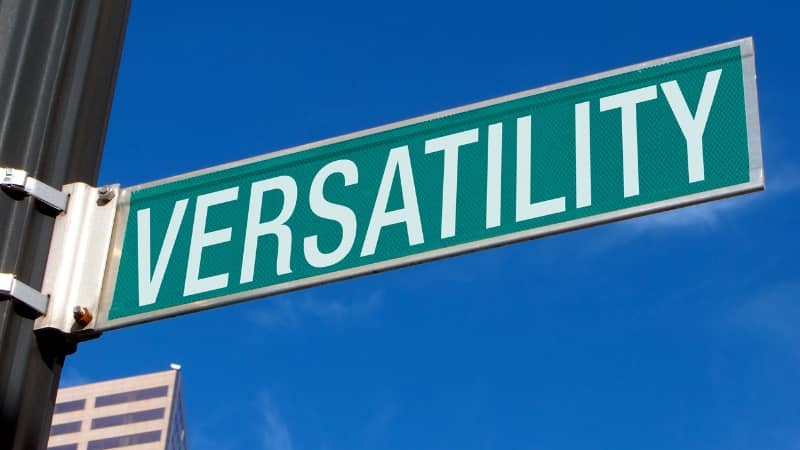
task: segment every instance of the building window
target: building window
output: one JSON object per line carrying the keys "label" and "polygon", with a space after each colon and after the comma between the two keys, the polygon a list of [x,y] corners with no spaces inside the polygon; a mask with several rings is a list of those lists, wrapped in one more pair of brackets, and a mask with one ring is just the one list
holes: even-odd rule
{"label": "building window", "polygon": [[95,406],[98,407],[131,402],[163,397],[167,396],[168,390],[168,385],[156,387],[112,394],[103,396],[98,396],[95,400]]}
{"label": "building window", "polygon": [[77,443],[74,443],[70,444],[66,444],[54,446],[51,446],[47,447],[47,450],[76,450],[78,449],[78,445]]}
{"label": "building window", "polygon": [[77,421],[75,422],[71,422],[59,424],[55,424],[51,426],[50,434],[51,436],[65,434],[70,433],[79,432],[81,428],[81,421]]}
{"label": "building window", "polygon": [[160,441],[161,437],[161,430],[153,431],[122,436],[89,441],[87,448],[87,450],[102,450],[147,443],[156,442]]}
{"label": "building window", "polygon": [[54,408],[54,414],[56,414],[82,410],[85,408],[86,399],[82,399],[78,400],[70,401],[65,402],[57,403]]}
{"label": "building window", "polygon": [[93,429],[110,427],[152,420],[163,419],[165,412],[165,407],[147,410],[111,416],[102,417],[93,419],[91,423],[91,428]]}

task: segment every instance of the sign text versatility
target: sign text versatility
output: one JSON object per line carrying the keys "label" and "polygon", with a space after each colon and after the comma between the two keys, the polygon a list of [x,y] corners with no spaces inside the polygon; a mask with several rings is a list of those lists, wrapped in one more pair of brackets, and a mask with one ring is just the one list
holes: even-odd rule
{"label": "sign text versatility", "polygon": [[108,288],[107,322],[123,324],[128,316],[167,309],[173,315],[194,302],[199,309],[240,300],[464,252],[761,188],[760,150],[748,103],[749,41],[737,42],[546,89],[528,92],[258,158],[127,190],[121,199],[126,215],[125,226],[116,239],[121,249],[113,283]]}

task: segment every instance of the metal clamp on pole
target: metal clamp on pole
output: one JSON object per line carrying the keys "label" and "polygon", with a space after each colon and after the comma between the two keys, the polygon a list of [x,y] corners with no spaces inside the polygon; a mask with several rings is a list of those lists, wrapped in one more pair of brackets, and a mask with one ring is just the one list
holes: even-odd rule
{"label": "metal clamp on pole", "polygon": [[17,279],[15,274],[5,273],[0,273],[0,297],[6,297],[23,303],[34,309],[41,315],[46,312],[48,305],[48,296],[34,289]]}
{"label": "metal clamp on pole", "polygon": [[60,212],[66,210],[68,196],[67,194],[40,181],[28,175],[27,171],[19,169],[0,167],[0,186],[4,188],[31,196]]}

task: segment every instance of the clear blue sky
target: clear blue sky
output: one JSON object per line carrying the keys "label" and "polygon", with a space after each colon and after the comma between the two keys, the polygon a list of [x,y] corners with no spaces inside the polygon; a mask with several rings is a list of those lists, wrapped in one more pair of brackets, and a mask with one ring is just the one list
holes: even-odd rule
{"label": "clear blue sky", "polygon": [[767,190],[761,193],[571,233],[107,333],[68,358],[62,381],[67,385],[167,369],[170,362],[183,364],[189,438],[192,449],[337,450],[381,449],[460,450],[797,450],[800,446],[800,282],[798,278],[800,174],[798,111],[798,6],[766,6],[768,2],[726,3],[709,7],[698,1],[658,3],[555,2],[544,8],[532,2],[289,3],[134,0],[104,156],[101,182],[128,186],[580,76],[752,35],[755,42]]}

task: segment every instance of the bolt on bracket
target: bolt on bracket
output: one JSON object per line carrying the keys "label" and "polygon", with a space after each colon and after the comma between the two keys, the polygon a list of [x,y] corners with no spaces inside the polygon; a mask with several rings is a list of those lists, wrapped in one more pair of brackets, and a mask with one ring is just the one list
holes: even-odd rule
{"label": "bolt on bracket", "polygon": [[48,185],[28,175],[27,171],[19,169],[4,167],[0,167],[0,185],[4,188],[30,196],[55,209],[60,212],[65,211],[67,205],[68,195],[64,192]]}
{"label": "bolt on bracket", "polygon": [[12,299],[23,303],[37,311],[40,315],[44,314],[48,306],[48,296],[40,292],[17,279],[15,274],[7,273],[0,273],[0,296]]}

